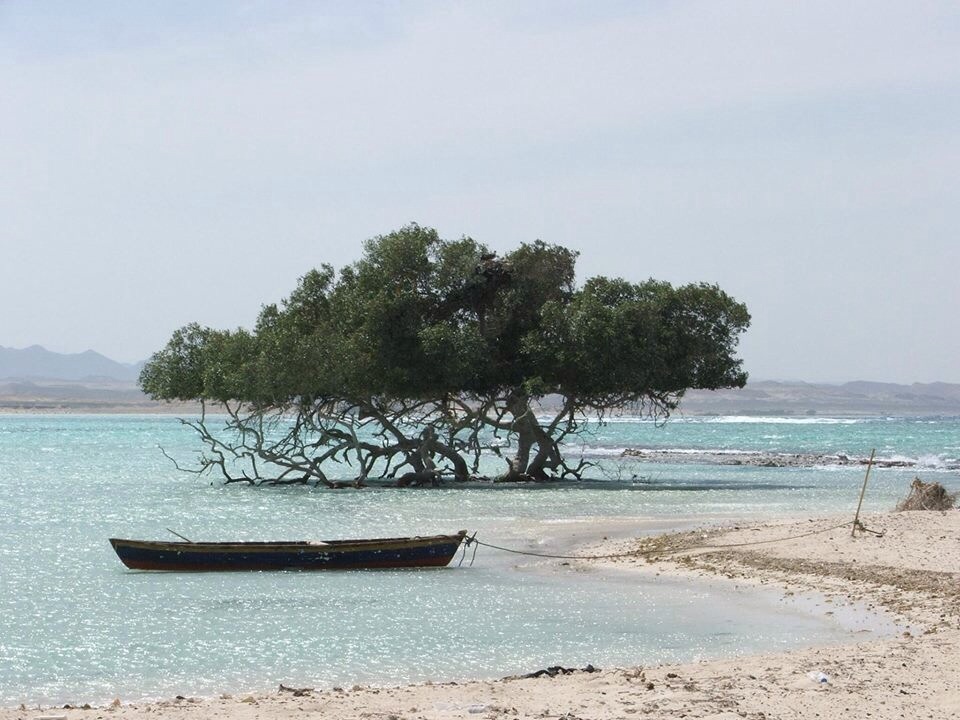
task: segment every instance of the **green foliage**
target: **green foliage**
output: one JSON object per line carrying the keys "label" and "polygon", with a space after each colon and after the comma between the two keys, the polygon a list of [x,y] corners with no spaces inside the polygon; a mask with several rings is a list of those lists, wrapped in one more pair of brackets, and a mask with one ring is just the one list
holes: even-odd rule
{"label": "green foliage", "polygon": [[[449,442],[438,451],[452,457],[462,435],[472,427],[471,447],[476,447],[477,428],[488,425],[541,449],[535,464],[550,454],[556,466],[558,438],[575,429],[574,413],[590,408],[602,411],[640,400],[668,412],[686,389],[743,386],[746,376],[735,354],[738,338],[750,323],[746,308],[714,285],[697,284],[674,288],[669,283],[593,277],[577,288],[574,274],[578,252],[537,240],[498,258],[470,238],[443,241],[434,230],[413,224],[366,241],[361,258],[336,273],[328,264],[307,272],[283,303],[264,306],[253,330],[217,331],[191,324],[175,332],[165,348],[154,355],[141,374],[141,387],[154,398],[240,401],[259,417],[282,408],[297,408],[308,416],[319,407],[361,408],[363,413],[415,406],[422,408],[434,438],[445,434]],[[548,394],[563,396],[568,420],[542,428],[531,421],[530,401]],[[398,444],[417,468],[416,443],[399,437]],[[394,424],[383,415],[382,426],[396,436]],[[452,400],[459,408],[456,420],[446,409]]]}
{"label": "green foliage", "polygon": [[538,363],[538,373],[546,390],[578,399],[584,405],[603,408],[640,400],[646,395],[657,397],[681,394],[686,389],[742,386],[747,378],[734,354],[738,336],[750,322],[745,307],[712,285],[690,285],[679,288],[651,280],[640,284],[600,277],[592,278],[565,303],[551,301],[542,308],[542,322],[525,337],[523,351],[531,364]]}
{"label": "green foliage", "polygon": [[212,331],[193,323],[175,331],[171,339],[164,349],[154,355],[141,372],[139,383],[144,392],[155,398],[185,400],[192,400],[206,397],[204,387],[205,366],[204,361],[206,342]]}

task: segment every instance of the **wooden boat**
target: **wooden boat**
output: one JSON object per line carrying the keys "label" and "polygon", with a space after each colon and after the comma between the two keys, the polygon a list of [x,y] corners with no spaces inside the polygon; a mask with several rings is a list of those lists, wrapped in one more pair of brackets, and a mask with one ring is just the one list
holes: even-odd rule
{"label": "wooden boat", "polygon": [[277,542],[235,542],[143,541],[111,538],[110,542],[120,559],[128,568],[140,570],[185,571],[335,570],[429,567],[442,567],[448,564],[468,533],[462,529],[458,534],[377,539]]}

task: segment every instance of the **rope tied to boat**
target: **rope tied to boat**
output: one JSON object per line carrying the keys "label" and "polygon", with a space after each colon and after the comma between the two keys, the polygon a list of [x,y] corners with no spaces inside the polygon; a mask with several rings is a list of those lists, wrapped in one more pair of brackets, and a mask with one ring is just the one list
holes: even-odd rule
{"label": "rope tied to boat", "polygon": [[472,535],[464,538],[460,565],[462,565],[468,547],[474,546],[473,555],[468,566],[472,566],[479,546],[519,555],[550,559],[573,560],[601,560],[654,555],[669,555],[702,550],[718,550],[788,541],[825,533],[849,526],[849,521],[825,528],[783,537],[761,540],[713,545],[707,544],[673,548],[637,549],[618,553],[587,555],[571,555],[547,553],[516,549],[485,542],[477,539],[476,532]]}
{"label": "rope tied to boat", "polygon": [[[552,559],[579,560],[598,560],[632,556],[638,554],[637,551],[632,551],[621,553],[598,555],[568,555],[544,553],[538,552],[521,550],[497,545],[479,540],[475,538],[476,533],[472,536],[464,539],[465,548],[470,545],[481,546],[514,554]],[[475,557],[477,548],[474,548],[474,557]]]}

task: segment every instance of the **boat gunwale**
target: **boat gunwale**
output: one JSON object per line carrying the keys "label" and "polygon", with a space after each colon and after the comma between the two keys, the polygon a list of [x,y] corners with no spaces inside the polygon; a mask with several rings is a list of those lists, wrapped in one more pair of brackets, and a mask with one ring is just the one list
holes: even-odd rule
{"label": "boat gunwale", "polygon": [[178,552],[204,552],[209,550],[224,551],[266,552],[283,550],[289,548],[300,551],[307,550],[318,553],[371,549],[413,548],[451,542],[462,543],[467,534],[465,529],[453,534],[385,538],[312,541],[199,541],[195,542],[154,540],[137,540],[121,538],[108,538],[115,550],[119,545],[124,547],[154,550],[168,550]]}

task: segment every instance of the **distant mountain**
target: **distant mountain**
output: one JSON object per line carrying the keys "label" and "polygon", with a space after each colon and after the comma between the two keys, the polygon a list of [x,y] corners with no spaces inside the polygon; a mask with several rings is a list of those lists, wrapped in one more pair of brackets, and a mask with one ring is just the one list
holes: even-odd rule
{"label": "distant mountain", "polygon": [[960,384],[940,383],[915,383],[910,385],[857,381],[834,385],[797,382],[751,381],[741,390],[689,391],[681,402],[680,412],[692,415],[825,415],[960,416]]}
{"label": "distant mountain", "polygon": [[[674,417],[702,415],[821,416],[960,416],[960,384],[932,383],[906,385],[860,381],[837,384],[819,384],[799,382],[751,381],[742,390],[688,391]],[[0,410],[111,412],[115,411],[146,412],[173,412],[182,406],[175,404],[153,402],[140,392],[135,384],[144,363],[120,364],[92,350],[76,354],[59,354],[35,345],[24,349],[0,348]],[[545,409],[556,406],[559,398],[547,396],[542,404]]]}
{"label": "distant mountain", "polygon": [[132,383],[136,381],[143,363],[127,364],[116,362],[92,350],[74,354],[63,354],[50,351],[38,345],[22,349],[7,348],[0,346],[0,379],[53,379],[67,381],[86,381],[94,379],[108,379]]}

